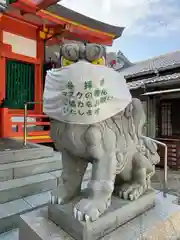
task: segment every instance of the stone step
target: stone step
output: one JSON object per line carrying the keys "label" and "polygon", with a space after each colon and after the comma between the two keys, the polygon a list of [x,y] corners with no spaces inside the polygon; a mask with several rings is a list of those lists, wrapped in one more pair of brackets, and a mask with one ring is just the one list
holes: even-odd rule
{"label": "stone step", "polygon": [[[31,211],[40,207],[46,206],[50,200],[50,191],[46,192],[45,192],[34,195],[19,199],[9,202],[3,203],[5,204],[0,204],[0,233],[5,233],[0,235],[0,240],[2,239],[4,240],[3,237],[7,236],[12,234],[10,232],[6,235],[5,231],[6,232],[19,226],[19,221],[20,217],[19,216],[24,213]],[[14,237],[10,239],[14,240]]]}
{"label": "stone step", "polygon": [[62,169],[61,156],[62,155],[57,156],[56,154],[56,156],[34,160],[24,161],[12,163],[4,164],[0,164],[0,182],[6,181],[14,179],[21,178],[28,176],[34,175],[42,173],[46,173],[48,172]]}
{"label": "stone step", "polygon": [[28,142],[26,147],[24,147],[22,142],[11,139],[6,139],[6,141],[4,140],[6,142],[1,143],[2,146],[2,143],[4,147],[3,149],[1,145],[0,152],[0,164],[7,163],[23,161],[26,161],[34,159],[38,159],[42,158],[53,157],[54,153],[53,148],[37,144],[29,143]]}
{"label": "stone step", "polygon": [[[17,235],[16,231],[8,232],[6,232],[14,228],[17,228],[19,224],[19,215],[45,206],[49,203],[51,194],[49,193],[52,191],[46,191],[48,192],[44,192],[26,197],[2,204],[0,204],[0,233],[4,232],[0,236],[0,240],[16,240],[16,238],[9,238],[12,236],[17,236]],[[87,184],[87,182],[83,182],[82,185],[82,189],[86,188]]]}
{"label": "stone step", "polygon": [[48,191],[53,189],[56,188],[57,184],[57,178],[51,174],[49,173],[42,173],[44,174],[40,174],[22,178],[5,181],[0,183],[0,203],[3,203],[15,200],[24,197],[38,193]]}

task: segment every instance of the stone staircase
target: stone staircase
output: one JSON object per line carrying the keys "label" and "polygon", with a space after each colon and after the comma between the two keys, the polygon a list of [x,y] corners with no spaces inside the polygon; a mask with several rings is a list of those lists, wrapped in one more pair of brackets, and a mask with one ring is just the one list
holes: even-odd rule
{"label": "stone staircase", "polygon": [[[11,148],[7,148],[3,152],[0,145],[0,234],[1,232],[0,239],[6,240],[16,240],[16,236],[18,232],[16,229],[19,225],[20,215],[25,213],[47,205],[50,199],[50,193],[52,189],[56,188],[61,174],[62,169],[61,154],[53,151],[53,149],[45,146],[33,144],[27,144],[29,145],[25,148],[20,147],[15,149]],[[89,169],[86,174],[82,188],[85,187],[89,178],[90,174]]]}
{"label": "stone staircase", "polygon": [[25,147],[22,146],[22,143],[11,139],[6,139],[0,142],[0,233],[4,232],[17,226],[18,220],[18,216],[23,213],[30,211],[38,207],[43,206],[48,203],[49,197],[49,191],[53,189],[57,186],[57,175],[56,171],[62,169],[61,162],[61,155],[57,153],[55,155],[52,148],[46,147],[41,145],[33,144],[29,144]]}

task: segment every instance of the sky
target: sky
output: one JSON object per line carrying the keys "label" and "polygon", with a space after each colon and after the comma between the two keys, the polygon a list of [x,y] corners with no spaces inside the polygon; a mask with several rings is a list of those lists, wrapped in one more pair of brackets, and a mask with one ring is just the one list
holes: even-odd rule
{"label": "sky", "polygon": [[163,54],[174,51],[180,50],[180,0],[62,0],[61,4],[65,6],[88,16],[110,24],[125,27],[122,37],[115,41],[113,45],[108,51],[116,51],[121,50],[130,61],[135,62],[143,60]]}

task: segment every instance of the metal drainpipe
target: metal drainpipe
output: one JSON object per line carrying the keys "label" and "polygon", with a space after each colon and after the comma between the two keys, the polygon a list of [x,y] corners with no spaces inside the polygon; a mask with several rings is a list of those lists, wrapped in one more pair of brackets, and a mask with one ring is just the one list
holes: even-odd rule
{"label": "metal drainpipe", "polygon": [[27,144],[27,119],[28,107],[28,103],[24,103],[24,135],[23,137],[24,143],[25,148]]}

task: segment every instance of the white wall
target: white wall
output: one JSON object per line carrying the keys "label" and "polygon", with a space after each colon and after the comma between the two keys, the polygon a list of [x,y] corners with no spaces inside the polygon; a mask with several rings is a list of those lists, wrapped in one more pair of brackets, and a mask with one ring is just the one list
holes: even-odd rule
{"label": "white wall", "polygon": [[14,34],[9,32],[3,31],[3,43],[11,45],[13,54],[14,53],[19,54],[30,57],[35,58],[37,57],[37,41],[35,40],[30,39]]}

